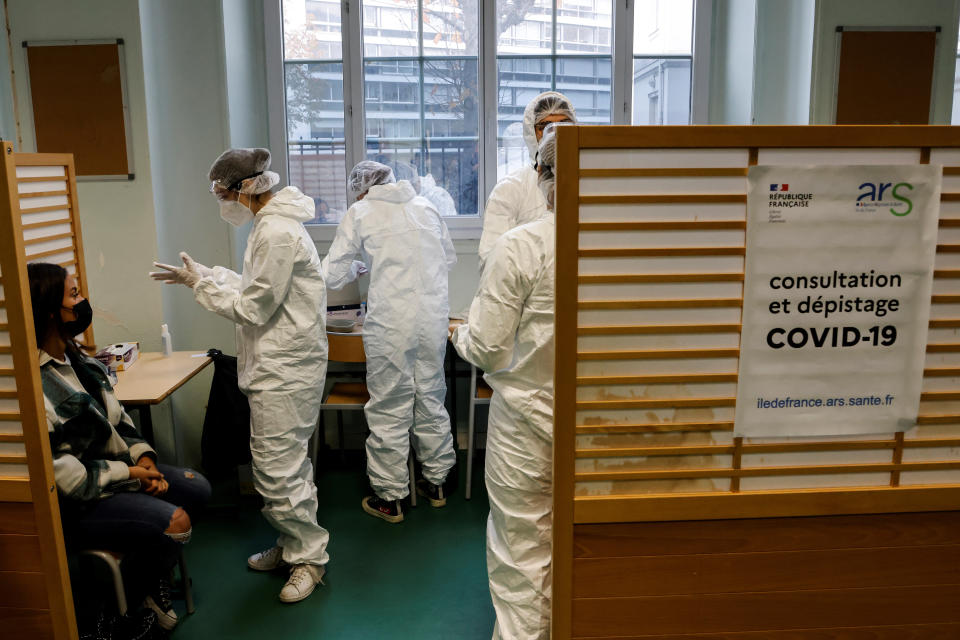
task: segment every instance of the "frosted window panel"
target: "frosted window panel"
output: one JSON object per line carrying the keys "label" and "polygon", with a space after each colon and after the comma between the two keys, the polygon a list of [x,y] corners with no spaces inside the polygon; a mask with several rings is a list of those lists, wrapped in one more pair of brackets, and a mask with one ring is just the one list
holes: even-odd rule
{"label": "frosted window panel", "polygon": [[582,178],[580,184],[580,195],[620,195],[625,194],[638,195],[683,194],[745,194],[747,189],[746,177],[607,177],[605,178]]}
{"label": "frosted window panel", "polygon": [[453,200],[458,215],[477,215],[479,199],[479,126],[481,105],[478,90],[478,63],[476,58],[456,59],[429,60],[424,62],[424,104],[425,132],[419,162],[414,164],[420,175],[430,174],[438,186],[446,190]]}
{"label": "frosted window panel", "polygon": [[47,196],[19,198],[19,205],[22,211],[26,213],[31,209],[52,206],[62,206],[67,207],[69,203],[67,195],[59,195],[55,196]]}
{"label": "frosted window panel", "polygon": [[425,56],[476,56],[478,51],[479,31],[478,19],[480,4],[479,0],[423,0],[422,6],[423,26],[423,48]]}
{"label": "frosted window panel", "polygon": [[70,214],[69,209],[59,209],[34,213],[30,213],[29,210],[23,212],[22,221],[24,225],[28,224],[58,220],[63,220],[69,222],[70,218]]}
{"label": "frosted window panel", "polygon": [[580,222],[600,222],[651,221],[737,220],[745,220],[746,210],[744,204],[630,204],[619,203],[615,204],[580,204]]}
{"label": "frosted window panel", "polygon": [[689,282],[685,283],[616,283],[606,284],[584,284],[579,286],[578,299],[583,302],[609,300],[664,300],[726,298],[740,298],[742,294],[742,285],[738,282]]}
{"label": "frosted window panel", "polygon": [[43,166],[20,166],[16,167],[16,178],[53,177],[61,177],[66,175],[65,167],[61,165]]}
{"label": "frosted window panel", "polygon": [[[23,235],[24,240],[28,240],[62,234],[71,232],[72,228],[70,224],[65,221],[64,223],[24,230]],[[25,225],[33,221],[24,220]]]}
{"label": "frosted window panel", "polygon": [[666,257],[617,258],[584,258],[579,261],[579,275],[592,275],[632,273],[743,273],[743,256],[723,256],[719,257],[705,256],[670,256]]}
{"label": "frosted window panel", "polygon": [[419,56],[417,3],[406,0],[364,0],[362,4],[364,57]]}
{"label": "frosted window panel", "polygon": [[342,37],[340,2],[336,0],[283,0],[282,5],[284,41],[284,60],[314,60],[337,59],[342,57],[341,41]]}
{"label": "frosted window panel", "polygon": [[556,19],[557,27],[556,50],[558,54],[607,54],[611,53],[612,31],[612,0],[583,0],[558,2]]}
{"label": "frosted window panel", "polygon": [[18,193],[33,193],[55,191],[63,191],[67,190],[67,184],[63,181],[52,180],[48,181],[26,182],[18,184]]}
{"label": "frosted window panel", "polygon": [[315,201],[315,223],[338,223],[347,208],[346,187],[347,168],[345,162],[345,130],[343,112],[343,67],[341,63],[288,63],[285,67],[286,74],[288,149],[290,180]]}
{"label": "frosted window panel", "polygon": [[828,150],[822,149],[760,149],[758,155],[758,165],[800,165],[887,164],[918,164],[920,159],[920,149],[879,149],[841,148]]}
{"label": "frosted window panel", "polygon": [[632,124],[637,125],[685,125],[690,123],[691,104],[692,66],[690,58],[679,59],[671,58],[635,58],[633,76],[633,103]]}
{"label": "frosted window panel", "polygon": [[553,0],[536,0],[532,3],[496,0],[497,54],[549,54],[552,50],[552,22]]}
{"label": "frosted window panel", "polygon": [[580,165],[582,169],[593,168],[675,168],[746,167],[749,159],[747,149],[592,149],[581,151]]}
{"label": "frosted window panel", "polygon": [[665,54],[688,55],[692,54],[693,8],[693,0],[636,0],[634,11],[634,55],[661,55]]}
{"label": "frosted window panel", "polygon": [[651,375],[666,374],[712,373],[728,373],[737,371],[738,358],[692,358],[684,359],[605,360],[587,360],[578,362],[577,369],[577,376]]}

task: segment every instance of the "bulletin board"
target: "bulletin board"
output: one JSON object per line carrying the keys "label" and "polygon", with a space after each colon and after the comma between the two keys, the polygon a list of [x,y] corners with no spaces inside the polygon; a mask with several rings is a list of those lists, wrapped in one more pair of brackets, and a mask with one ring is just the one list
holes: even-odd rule
{"label": "bulletin board", "polygon": [[[633,636],[630,618],[646,601],[638,596],[636,608],[602,598],[623,575],[624,556],[656,554],[640,523],[671,525],[657,540],[679,539],[683,521],[736,523],[748,519],[912,513],[960,511],[960,129],[951,127],[810,126],[806,127],[660,127],[562,127],[558,131],[557,251],[553,557],[554,637],[606,636],[600,629],[611,618],[609,637]],[[864,436],[762,439],[734,437],[745,247],[747,172],[751,165],[929,164],[943,165],[943,181],[931,311],[919,418],[915,427],[890,437]],[[607,560],[611,567],[588,593],[586,575]],[[592,545],[611,549],[610,558],[588,558]],[[697,541],[709,540],[731,526],[697,533]],[[746,633],[755,620],[730,621]],[[721,578],[731,582],[738,576],[735,563]],[[719,604],[720,616],[743,609]],[[793,615],[799,601],[791,601],[783,616]],[[648,567],[628,575],[653,575]],[[691,614],[678,613],[675,620],[691,620]],[[850,612],[849,602],[835,597]]]}
{"label": "bulletin board", "polygon": [[124,60],[123,39],[106,41],[23,42],[26,58],[37,153],[73,153],[78,178],[90,180],[99,179],[130,180],[134,178]]}

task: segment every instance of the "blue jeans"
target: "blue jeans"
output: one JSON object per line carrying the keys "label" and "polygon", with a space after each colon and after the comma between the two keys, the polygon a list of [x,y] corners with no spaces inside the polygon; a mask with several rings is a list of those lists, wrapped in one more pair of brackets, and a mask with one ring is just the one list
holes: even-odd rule
{"label": "blue jeans", "polygon": [[177,559],[180,545],[165,534],[175,510],[182,507],[193,520],[209,499],[212,490],[209,483],[199,472],[158,463],[158,468],[170,486],[163,496],[155,497],[142,492],[122,492],[82,506],[61,501],[61,512],[66,545],[72,550],[97,549],[124,552],[123,570],[128,592],[136,598],[173,567]]}

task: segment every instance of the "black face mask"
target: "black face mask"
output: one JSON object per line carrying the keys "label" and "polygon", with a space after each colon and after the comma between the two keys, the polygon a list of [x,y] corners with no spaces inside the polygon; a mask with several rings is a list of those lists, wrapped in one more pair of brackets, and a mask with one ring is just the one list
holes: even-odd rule
{"label": "black face mask", "polygon": [[64,322],[63,326],[67,334],[72,337],[83,333],[90,325],[92,321],[92,309],[88,300],[84,299],[71,308],[64,307],[74,312],[76,319],[71,321]]}

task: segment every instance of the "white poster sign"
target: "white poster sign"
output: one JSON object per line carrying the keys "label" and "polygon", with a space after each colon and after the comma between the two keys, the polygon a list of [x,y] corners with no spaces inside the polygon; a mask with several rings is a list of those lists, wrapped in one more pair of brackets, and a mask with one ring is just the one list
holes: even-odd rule
{"label": "white poster sign", "polygon": [[899,432],[915,425],[921,392],[939,214],[941,167],[928,165],[884,166],[751,167],[749,174],[744,298],[735,431],[742,436],[815,436]]}

